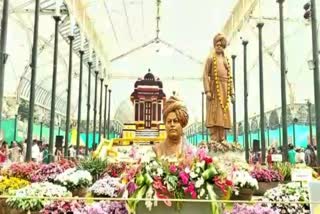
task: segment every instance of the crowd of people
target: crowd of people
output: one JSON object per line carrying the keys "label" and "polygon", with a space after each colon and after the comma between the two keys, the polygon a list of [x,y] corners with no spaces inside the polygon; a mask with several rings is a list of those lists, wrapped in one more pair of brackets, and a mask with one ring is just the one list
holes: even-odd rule
{"label": "crowd of people", "polygon": [[[306,148],[304,149],[300,147],[296,147],[292,144],[288,144],[288,162],[293,165],[303,163],[311,167],[316,167],[317,165],[317,151],[315,146],[311,144],[308,144]],[[276,155],[278,154],[282,155],[282,151],[281,147],[279,148],[273,145],[268,150],[266,159],[269,166],[270,166],[275,162],[280,160],[274,160],[274,156],[272,155]],[[262,162],[261,151],[251,151],[250,154],[250,162],[256,164],[254,163]]]}
{"label": "crowd of people", "polygon": [[[19,143],[13,140],[9,145],[6,141],[2,141],[0,149],[0,164],[2,165],[6,163],[15,162],[24,162],[26,158],[27,149],[27,145],[26,141]],[[37,140],[33,140],[31,152],[31,157],[32,161],[40,163],[49,163],[50,154],[49,153],[49,148],[48,144]],[[54,150],[54,161],[58,161],[64,157],[63,151],[62,147],[56,147]],[[74,145],[70,145],[68,149],[68,158],[76,158],[76,150]],[[85,148],[81,147],[80,146],[79,155],[80,158],[84,156]]]}

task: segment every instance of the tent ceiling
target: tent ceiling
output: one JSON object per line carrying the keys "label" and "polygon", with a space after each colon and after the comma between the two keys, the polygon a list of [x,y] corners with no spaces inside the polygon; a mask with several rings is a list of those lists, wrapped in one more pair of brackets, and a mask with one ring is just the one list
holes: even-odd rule
{"label": "tent ceiling", "polygon": [[[68,62],[68,31],[69,19],[67,7],[73,15],[81,14],[88,18],[83,25],[81,19],[77,19],[79,28],[87,33],[89,41],[93,38],[88,32],[94,32],[100,46],[99,58],[111,60],[110,64],[105,63],[107,83],[113,91],[111,103],[112,107],[111,116],[120,111],[121,106],[131,93],[136,79],[143,76],[149,69],[164,82],[165,93],[169,96],[174,90],[185,100],[191,114],[191,119],[200,121],[201,116],[202,64],[211,49],[213,35],[223,29],[231,19],[242,20],[242,25],[231,28],[232,34],[228,53],[237,54],[237,111],[241,120],[243,111],[242,50],[240,37],[249,40],[249,57],[248,61],[249,75],[249,111],[252,116],[259,112],[259,106],[257,46],[257,17],[262,16],[265,23],[263,30],[264,44],[265,96],[266,112],[280,105],[279,40],[278,4],[274,1],[262,0],[260,8],[257,0],[201,0],[164,0],[160,2],[155,0],[65,0],[66,6],[62,6],[63,20],[60,29],[58,82],[57,95],[60,99],[65,101],[66,97]],[[303,2],[299,0],[293,0],[284,2],[285,16],[286,48],[288,73],[287,82],[288,103],[297,102],[304,102],[304,98],[313,98],[312,75],[308,68],[307,63],[311,56],[310,27],[303,18]],[[18,89],[23,88],[28,91],[24,86],[30,78],[30,70],[28,66],[30,62],[32,40],[34,0],[17,0],[9,2],[11,10],[8,43],[8,52],[10,56],[7,64],[6,81],[5,89],[7,94],[14,94]],[[54,26],[52,15],[55,0],[41,0],[41,8],[40,35],[37,85],[47,92],[48,97],[51,92],[51,83],[53,48],[53,30]],[[79,31],[77,27],[73,59],[72,112],[76,113],[77,106],[79,58]],[[84,78],[83,98],[87,96],[87,69],[85,69]],[[239,17],[235,16],[241,8],[247,12]],[[76,2],[80,6],[73,11],[72,2]],[[85,60],[89,59],[87,42]],[[41,92],[39,100],[45,99],[44,92]],[[63,111],[64,107],[62,100],[58,106]],[[252,7],[245,8],[245,3],[252,4]],[[86,103],[82,101],[83,109]]]}

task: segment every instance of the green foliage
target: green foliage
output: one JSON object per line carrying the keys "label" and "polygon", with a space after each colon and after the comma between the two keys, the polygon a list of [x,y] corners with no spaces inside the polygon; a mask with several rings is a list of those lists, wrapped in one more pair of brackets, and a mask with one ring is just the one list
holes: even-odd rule
{"label": "green foliage", "polygon": [[107,165],[107,160],[102,160],[98,158],[90,158],[81,161],[79,167],[80,169],[87,170],[92,176],[94,180],[97,180],[102,174],[105,170]]}
{"label": "green foliage", "polygon": [[291,164],[286,162],[287,163],[278,162],[276,163],[274,163],[273,168],[280,173],[283,177],[284,181],[291,181],[291,170],[292,166]]}

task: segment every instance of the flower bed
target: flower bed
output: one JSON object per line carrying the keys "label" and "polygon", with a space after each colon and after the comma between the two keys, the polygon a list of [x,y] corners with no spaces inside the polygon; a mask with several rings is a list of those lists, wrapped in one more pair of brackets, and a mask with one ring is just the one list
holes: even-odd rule
{"label": "flower bed", "polygon": [[279,213],[270,208],[265,206],[261,206],[260,204],[257,204],[253,206],[251,206],[244,204],[235,204],[232,211],[230,212],[225,212],[225,214],[279,214]]}
{"label": "flower bed", "polygon": [[[14,197],[8,199],[7,202],[8,206],[15,209],[26,211],[39,211],[51,200],[47,198],[58,197],[70,197],[71,193],[67,191],[68,190],[64,187],[47,182],[43,182],[41,183],[33,183],[30,185],[16,191],[14,195]],[[46,198],[25,198],[27,197],[48,197]]]}
{"label": "flower bed", "polygon": [[31,176],[31,181],[34,182],[39,182],[50,181],[50,182],[54,181],[54,180],[58,174],[62,173],[65,169],[60,166],[59,164],[55,163],[51,163],[49,164],[45,164],[41,165],[39,169],[33,172]]}
{"label": "flower bed", "polygon": [[8,177],[10,178],[4,177],[2,177],[0,181],[0,195],[7,195],[15,193],[13,192],[19,189],[29,185],[29,181],[22,179],[14,177]]}
{"label": "flower bed", "polygon": [[[301,184],[299,183],[289,183],[285,185],[279,185],[278,187],[271,189],[266,192],[264,196],[263,201],[268,203],[272,208],[280,213],[309,213],[310,209],[310,205],[308,204],[303,204],[289,203],[292,202],[296,202],[301,201],[299,202],[309,201],[309,197],[307,187],[306,185],[301,186]],[[286,204],[280,204],[276,202],[286,202]]]}

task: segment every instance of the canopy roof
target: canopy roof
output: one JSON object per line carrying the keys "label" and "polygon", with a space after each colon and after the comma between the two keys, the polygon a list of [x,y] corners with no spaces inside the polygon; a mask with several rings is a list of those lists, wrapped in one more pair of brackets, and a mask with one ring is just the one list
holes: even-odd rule
{"label": "canopy roof", "polygon": [[[264,47],[265,109],[267,111],[280,106],[280,75],[278,2],[266,0],[246,0],[187,0],[152,0],[66,0],[62,7],[62,20],[60,27],[57,97],[57,111],[65,115],[69,48],[68,39],[70,19],[69,14],[75,17],[78,24],[73,57],[72,106],[72,116],[76,118],[78,98],[80,31],[86,34],[87,40],[85,46],[85,64],[83,84],[82,116],[85,120],[88,72],[87,67],[89,42],[93,47],[102,64],[99,75],[105,79],[104,84],[108,84],[112,91],[112,117],[122,115],[121,121],[131,117],[126,109],[131,109],[129,100],[136,80],[146,74],[149,68],[154,75],[162,80],[164,91],[169,97],[174,90],[187,103],[192,121],[201,121],[201,100],[203,63],[211,50],[213,35],[219,32],[225,32],[230,42],[228,54],[237,54],[236,69],[236,88],[238,120],[243,119],[243,59],[241,38],[249,40],[248,53],[249,115],[259,114],[259,91],[257,22],[261,16],[264,23],[263,31]],[[287,85],[288,103],[300,103],[313,98],[313,83],[312,72],[308,68],[307,62],[311,57],[311,27],[303,18],[303,2],[299,0],[284,1],[287,72]],[[34,0],[10,0],[10,10],[7,51],[9,55],[5,77],[5,95],[28,99],[30,84],[30,68],[32,41]],[[52,78],[54,22],[52,18],[55,6],[55,0],[41,0],[41,11],[39,33],[39,46],[36,103],[46,108],[50,108]],[[92,83],[91,95],[95,88]],[[92,71],[96,70],[95,65]]]}

